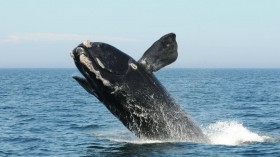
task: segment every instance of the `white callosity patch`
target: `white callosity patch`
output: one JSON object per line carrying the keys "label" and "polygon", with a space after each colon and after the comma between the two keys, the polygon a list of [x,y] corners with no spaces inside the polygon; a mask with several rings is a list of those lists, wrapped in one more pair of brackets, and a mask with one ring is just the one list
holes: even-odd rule
{"label": "white callosity patch", "polygon": [[83,53],[82,55],[81,53],[80,58],[81,63],[83,63],[86,67],[87,65],[87,68],[96,75],[96,79],[97,79],[101,80],[104,86],[111,86],[110,82],[102,77],[99,71],[94,69],[94,66],[93,68],[91,61],[87,58],[89,57],[86,57]]}
{"label": "white callosity patch", "polygon": [[146,65],[147,61],[146,63],[146,58],[144,59],[142,59],[140,63],[143,65]]}
{"label": "white callosity patch", "polygon": [[100,67],[104,69],[105,67],[101,61],[97,58],[96,59],[96,60]]}
{"label": "white callosity patch", "polygon": [[133,68],[131,69],[137,70],[137,68],[138,68],[136,64],[133,63],[129,63],[129,65]]}
{"label": "white callosity patch", "polygon": [[91,44],[90,40],[85,40],[83,43],[83,45],[87,47],[87,48],[91,48],[92,47]]}

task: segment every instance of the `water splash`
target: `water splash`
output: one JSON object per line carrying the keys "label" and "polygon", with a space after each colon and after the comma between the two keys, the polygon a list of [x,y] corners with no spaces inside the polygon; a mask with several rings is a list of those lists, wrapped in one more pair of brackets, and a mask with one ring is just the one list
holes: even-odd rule
{"label": "water splash", "polygon": [[140,144],[144,144],[161,143],[166,143],[166,141],[155,140],[143,139],[138,138],[131,133],[131,132],[127,130],[122,130],[116,131],[110,130],[112,131],[105,131],[107,132],[101,131],[103,132],[98,132],[94,133],[94,136],[98,138],[104,139],[115,142],[122,143]]}
{"label": "water splash", "polygon": [[[207,126],[203,128],[203,132],[207,135],[210,140],[210,142],[206,144],[223,145],[237,145],[248,144],[258,142],[274,141],[274,138],[267,136],[262,135],[259,133],[254,132],[245,127],[241,122],[235,121],[218,121],[214,123]],[[158,140],[140,139],[136,137],[130,132],[127,130],[122,130],[120,131],[112,131],[95,133],[94,135],[98,138],[100,138],[108,140],[115,142],[125,143],[140,144],[163,143],[168,143],[187,142],[191,142],[189,141],[184,141],[176,139],[172,140]]]}
{"label": "water splash", "polygon": [[211,144],[230,145],[237,145],[249,143],[259,142],[263,142],[267,141],[272,140],[272,138],[268,136],[264,136],[257,133],[251,131],[247,128],[241,123],[236,121],[218,121],[213,124],[211,124],[207,127],[204,130],[206,134],[209,138],[211,142]]}

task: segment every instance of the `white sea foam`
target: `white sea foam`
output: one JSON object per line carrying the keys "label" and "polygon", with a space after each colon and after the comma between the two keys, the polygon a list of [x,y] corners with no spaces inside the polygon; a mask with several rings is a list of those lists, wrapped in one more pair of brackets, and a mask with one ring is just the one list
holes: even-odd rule
{"label": "white sea foam", "polygon": [[[218,121],[214,123],[207,126],[203,128],[204,133],[207,135],[211,142],[207,144],[222,145],[239,145],[253,143],[258,142],[273,141],[273,137],[265,136],[250,130],[244,126],[243,125],[242,123],[235,121]],[[140,139],[136,137],[131,133],[127,130],[124,130],[120,131],[112,131],[95,133],[95,137],[106,139],[111,141],[124,143],[141,144],[161,143],[172,142],[185,142],[183,141],[175,141],[177,140],[171,141],[173,140],[164,141],[156,140]],[[187,142],[189,141],[184,141]]]}
{"label": "white sea foam", "polygon": [[213,124],[211,124],[207,127],[203,129],[206,134],[209,138],[211,142],[211,144],[228,145],[238,145],[247,143],[260,142],[271,140],[273,138],[266,136],[264,136],[255,132],[251,131],[247,128],[241,123],[236,121],[218,121]]}
{"label": "white sea foam", "polygon": [[128,130],[125,130],[121,131],[111,131],[103,132],[105,131],[99,132],[97,132],[93,135],[99,138],[101,138],[109,140],[115,142],[125,143],[140,144],[160,143],[164,143],[167,141],[152,140],[144,139],[140,139],[136,137],[130,132]]}
{"label": "white sea foam", "polygon": [[152,140],[138,139],[131,139],[133,140],[129,139],[114,138],[112,138],[109,140],[116,142],[126,143],[139,144],[145,144],[160,143],[166,143],[166,141]]}

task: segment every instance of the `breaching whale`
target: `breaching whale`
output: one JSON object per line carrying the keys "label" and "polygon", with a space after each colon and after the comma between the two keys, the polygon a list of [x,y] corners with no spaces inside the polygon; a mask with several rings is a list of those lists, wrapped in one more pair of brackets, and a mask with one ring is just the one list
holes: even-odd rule
{"label": "breaching whale", "polygon": [[196,125],[190,117],[175,101],[154,75],[153,72],[157,71],[176,60],[178,55],[176,37],[175,33],[169,33],[158,40],[147,50],[141,58],[137,61],[116,48],[106,43],[85,41],[76,47],[70,54],[74,61],[76,66],[84,77],[72,76],[86,91],[93,95],[104,104],[111,113],[116,117],[131,131],[140,138],[152,140],[163,140],[199,142],[205,142],[209,140],[203,133],[199,126]]}

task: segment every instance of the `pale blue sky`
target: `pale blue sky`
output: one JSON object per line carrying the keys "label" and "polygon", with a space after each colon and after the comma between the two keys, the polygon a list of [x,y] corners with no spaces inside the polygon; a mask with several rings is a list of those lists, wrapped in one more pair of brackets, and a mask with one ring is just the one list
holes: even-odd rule
{"label": "pale blue sky", "polygon": [[74,67],[74,64],[68,53],[77,45],[86,39],[108,43],[127,53],[135,59],[138,60],[149,46],[163,35],[170,32],[176,33],[177,37],[179,57],[170,67],[202,68],[280,68],[280,0],[153,0],[143,0],[139,1],[125,0],[6,0],[0,0],[0,68],[18,68],[22,67],[27,68],[31,67],[48,68],[63,68]]}

